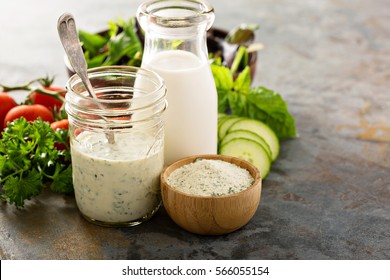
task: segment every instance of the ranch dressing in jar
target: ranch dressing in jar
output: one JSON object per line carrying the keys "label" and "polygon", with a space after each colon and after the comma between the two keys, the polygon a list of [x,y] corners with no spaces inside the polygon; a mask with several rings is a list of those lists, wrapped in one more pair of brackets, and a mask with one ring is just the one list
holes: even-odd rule
{"label": "ranch dressing in jar", "polygon": [[[78,207],[83,214],[96,220],[112,223],[124,223],[130,220],[135,221],[143,218],[145,214],[154,212],[156,207],[160,202],[159,176],[163,167],[163,151],[161,147],[148,154],[147,148],[153,145],[154,137],[141,133],[134,133],[130,135],[122,134],[115,134],[115,144],[108,144],[106,137],[102,134],[97,135],[89,132],[83,132],[78,135],[73,143],[72,150],[73,177],[75,188],[75,194]],[[86,145],[83,143],[91,143]]]}
{"label": "ranch dressing in jar", "polygon": [[155,71],[163,78],[167,88],[167,98],[169,105],[164,116],[165,122],[165,163],[169,164],[180,158],[197,154],[217,154],[217,123],[218,109],[216,88],[208,60],[206,33],[214,21],[213,7],[204,0],[150,0],[140,5],[137,12],[137,18],[145,33],[145,45],[142,62],[142,67]]}
{"label": "ranch dressing in jar", "polygon": [[[156,74],[147,70],[133,67],[119,66],[102,67],[89,70],[89,77],[101,104],[99,107],[87,94],[78,76],[71,77],[67,85],[66,108],[69,117],[73,180],[76,202],[81,213],[87,220],[93,223],[106,226],[131,226],[136,225],[150,218],[158,209],[161,203],[159,176],[164,166],[164,133],[162,115],[166,108],[165,89],[162,79]],[[108,142],[108,133],[114,137],[114,143]]]}

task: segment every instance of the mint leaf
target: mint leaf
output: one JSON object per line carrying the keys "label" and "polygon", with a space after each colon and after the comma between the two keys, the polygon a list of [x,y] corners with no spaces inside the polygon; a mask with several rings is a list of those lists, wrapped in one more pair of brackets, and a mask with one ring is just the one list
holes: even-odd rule
{"label": "mint leaf", "polygon": [[246,94],[249,92],[251,85],[250,67],[248,66],[247,65],[241,73],[240,71],[240,73],[235,80],[234,83],[233,87],[234,91],[238,92],[242,94]]}
{"label": "mint leaf", "polygon": [[274,131],[280,140],[289,138],[296,137],[296,133],[295,120],[289,112],[287,103],[283,99],[280,94],[272,90],[270,90],[264,87],[255,87],[250,90],[250,92],[246,95],[248,108],[247,112],[247,116],[251,118],[257,119],[269,125]]}
{"label": "mint leaf", "polygon": [[233,83],[233,78],[228,68],[224,67],[224,66],[212,64],[211,67],[212,73],[214,78],[215,84],[218,90],[226,91],[230,91],[233,87],[234,81]]}
{"label": "mint leaf", "polygon": [[233,87],[233,78],[228,68],[225,67],[220,65],[212,64],[211,63],[211,68],[218,94],[218,111],[221,112],[226,112],[227,109],[229,109],[229,98],[228,100],[229,93]]}
{"label": "mint leaf", "polygon": [[236,91],[230,91],[227,96],[228,97],[229,107],[231,113],[238,116],[247,117],[248,115],[247,97],[246,95]]}

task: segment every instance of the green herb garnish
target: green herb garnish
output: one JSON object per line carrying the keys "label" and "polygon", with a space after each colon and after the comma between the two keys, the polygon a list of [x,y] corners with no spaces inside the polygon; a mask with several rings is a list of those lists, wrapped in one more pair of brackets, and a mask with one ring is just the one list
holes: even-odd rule
{"label": "green herb garnish", "polygon": [[55,142],[68,146],[68,135],[66,130],[59,130],[55,131],[50,127],[50,123],[43,121],[39,119],[30,124],[25,118],[21,118],[9,124],[3,133],[0,142],[0,200],[5,201],[18,207],[24,207],[24,201],[40,194],[47,183],[52,191],[64,193],[72,192],[73,190],[70,154],[69,150],[57,150],[54,145]]}

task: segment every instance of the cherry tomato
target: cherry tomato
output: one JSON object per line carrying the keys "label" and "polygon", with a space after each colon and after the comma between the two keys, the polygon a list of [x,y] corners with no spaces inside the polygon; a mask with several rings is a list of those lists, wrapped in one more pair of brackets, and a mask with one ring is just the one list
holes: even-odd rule
{"label": "cherry tomato", "polygon": [[53,115],[52,114],[49,109],[42,105],[38,104],[33,104],[35,105],[22,105],[14,107],[10,110],[8,112],[4,120],[4,127],[6,127],[7,123],[12,121],[21,117],[23,117],[28,121],[33,121],[39,118],[39,117],[44,121],[50,122],[50,123],[54,121]]}
{"label": "cherry tomato", "polygon": [[[42,93],[35,92],[30,95],[30,101],[34,104],[39,104],[49,108],[50,111],[53,111],[56,106],[57,109],[61,108],[63,102],[57,99],[56,98]],[[46,91],[59,92],[65,91],[65,89],[61,87],[51,86],[49,87],[44,87],[42,88]],[[64,97],[66,93],[62,93],[61,96]]]}
{"label": "cherry tomato", "polygon": [[69,128],[69,123],[68,119],[61,119],[63,120],[56,121],[51,123],[51,127],[55,130],[61,129],[65,129],[68,130]]}
{"label": "cherry tomato", "polygon": [[4,120],[9,110],[16,106],[17,106],[17,104],[13,98],[9,95],[7,93],[1,92],[0,93],[0,132],[3,130],[4,126]]}
{"label": "cherry tomato", "polygon": [[[50,125],[54,130],[65,129],[63,130],[68,130],[69,128],[69,124],[68,119],[64,119],[62,120],[56,121],[50,124],[52,125]],[[55,141],[54,145],[57,149],[58,150],[66,150],[67,148],[64,144],[56,142]],[[69,137],[68,139],[68,148],[69,146]]]}

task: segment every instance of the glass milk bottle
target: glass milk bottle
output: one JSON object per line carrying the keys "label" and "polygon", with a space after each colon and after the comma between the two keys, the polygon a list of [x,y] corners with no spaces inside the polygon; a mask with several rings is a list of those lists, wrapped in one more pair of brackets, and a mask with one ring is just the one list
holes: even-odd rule
{"label": "glass milk bottle", "polygon": [[159,177],[164,165],[164,127],[162,117],[166,107],[166,91],[162,78],[155,73],[145,69],[126,66],[111,66],[89,69],[88,75],[99,99],[100,106],[87,93],[80,78],[76,75],[72,76],[67,83],[66,108],[70,125],[70,139],[72,162],[72,171],[76,202],[81,214],[89,221],[96,224],[106,226],[131,226],[139,224],[148,219],[155,213],[161,204],[160,185]]}
{"label": "glass milk bottle", "polygon": [[140,5],[137,12],[137,18],[145,33],[145,45],[142,63],[142,67],[153,70],[162,76],[167,88],[167,95],[168,107],[164,116],[165,124],[165,163],[169,164],[178,159],[183,157],[200,154],[217,154],[217,121],[218,109],[216,88],[208,60],[206,34],[214,20],[213,7],[205,1],[199,0],[151,0]]}

